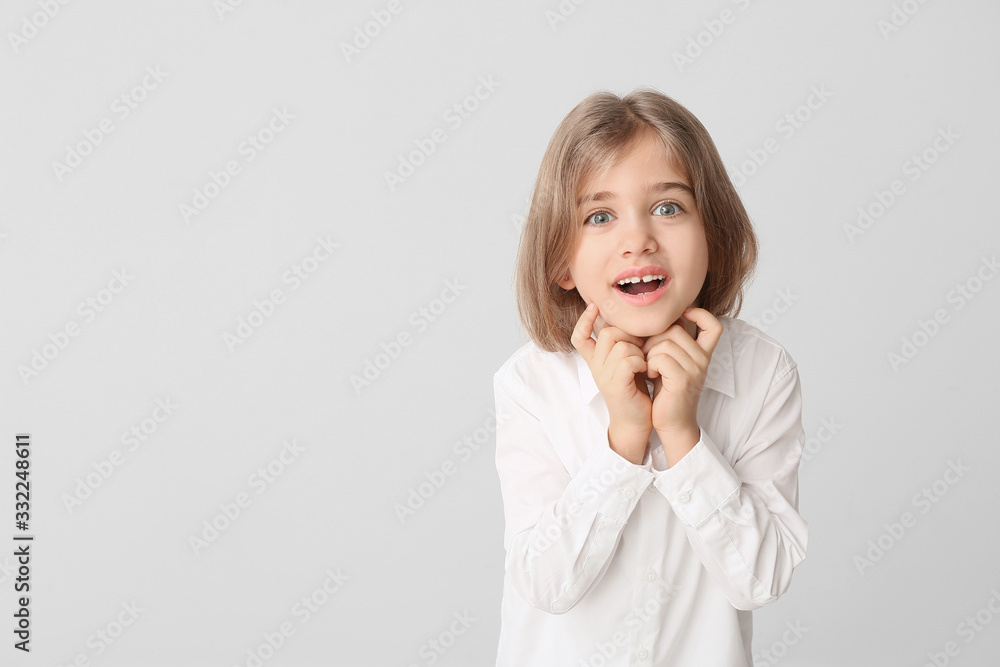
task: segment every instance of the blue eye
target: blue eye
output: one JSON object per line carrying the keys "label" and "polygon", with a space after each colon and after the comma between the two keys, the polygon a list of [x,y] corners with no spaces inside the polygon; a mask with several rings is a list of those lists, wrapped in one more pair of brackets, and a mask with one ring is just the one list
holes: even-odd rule
{"label": "blue eye", "polygon": [[[598,210],[593,213],[584,220],[584,225],[597,226],[603,226],[615,218],[611,213],[605,210]],[[673,209],[673,212],[668,212],[659,216],[661,217],[672,218],[682,213],[684,209],[678,204],[674,202],[661,202],[654,208],[654,212],[659,211],[665,207],[669,210]],[[591,220],[598,216],[604,216],[609,219],[598,221]]]}
{"label": "blue eye", "polygon": [[[598,226],[605,224],[606,223],[599,223],[593,222],[590,220],[596,216],[602,215],[605,216],[612,216],[609,212],[601,210],[594,213],[584,220],[585,224],[588,224]],[[609,220],[605,222],[609,222]]]}
{"label": "blue eye", "polygon": [[664,207],[671,207],[677,210],[673,213],[669,213],[664,216],[667,217],[672,217],[678,214],[682,211],[681,207],[677,204],[672,202],[664,202],[656,206],[656,211]]}

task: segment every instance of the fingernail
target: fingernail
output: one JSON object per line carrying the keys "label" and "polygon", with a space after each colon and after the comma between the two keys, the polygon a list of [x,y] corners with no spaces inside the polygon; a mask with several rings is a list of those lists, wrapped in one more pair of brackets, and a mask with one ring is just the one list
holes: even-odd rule
{"label": "fingernail", "polygon": [[593,310],[595,304],[591,303],[586,307],[586,312],[589,312]]}

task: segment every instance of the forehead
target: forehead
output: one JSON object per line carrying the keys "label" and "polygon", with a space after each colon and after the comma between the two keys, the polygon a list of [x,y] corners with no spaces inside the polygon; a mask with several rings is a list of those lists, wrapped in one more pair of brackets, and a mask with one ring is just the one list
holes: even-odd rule
{"label": "forehead", "polygon": [[681,162],[674,153],[668,148],[657,134],[647,132],[645,136],[632,144],[621,148],[610,157],[591,166],[589,172],[581,178],[575,202],[578,207],[594,200],[604,201],[628,194],[626,191],[636,190],[646,194],[653,192],[658,193],[673,189],[675,194],[694,194]]}
{"label": "forehead", "polygon": [[581,180],[581,184],[586,185],[608,178],[610,171],[627,163],[644,167],[645,163],[654,168],[673,171],[678,175],[684,176],[682,162],[677,154],[658,133],[648,129],[638,137],[610,151],[607,156],[600,158],[589,165],[588,172]]}

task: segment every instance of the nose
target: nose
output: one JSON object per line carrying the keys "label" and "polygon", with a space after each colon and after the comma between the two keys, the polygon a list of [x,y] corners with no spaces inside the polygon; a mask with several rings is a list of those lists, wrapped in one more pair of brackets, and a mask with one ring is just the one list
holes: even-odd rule
{"label": "nose", "polygon": [[630,253],[635,254],[640,254],[647,251],[651,252],[656,250],[657,246],[653,233],[651,221],[641,212],[630,211],[622,216],[618,229],[619,234],[618,245],[620,254]]}

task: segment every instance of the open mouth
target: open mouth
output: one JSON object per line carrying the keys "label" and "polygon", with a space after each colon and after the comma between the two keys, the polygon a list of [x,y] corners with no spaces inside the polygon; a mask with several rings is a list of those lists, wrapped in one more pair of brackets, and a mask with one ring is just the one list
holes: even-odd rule
{"label": "open mouth", "polygon": [[618,282],[614,285],[618,290],[626,294],[633,295],[639,295],[656,291],[665,285],[665,277],[659,276],[654,276],[647,280],[637,277]]}

